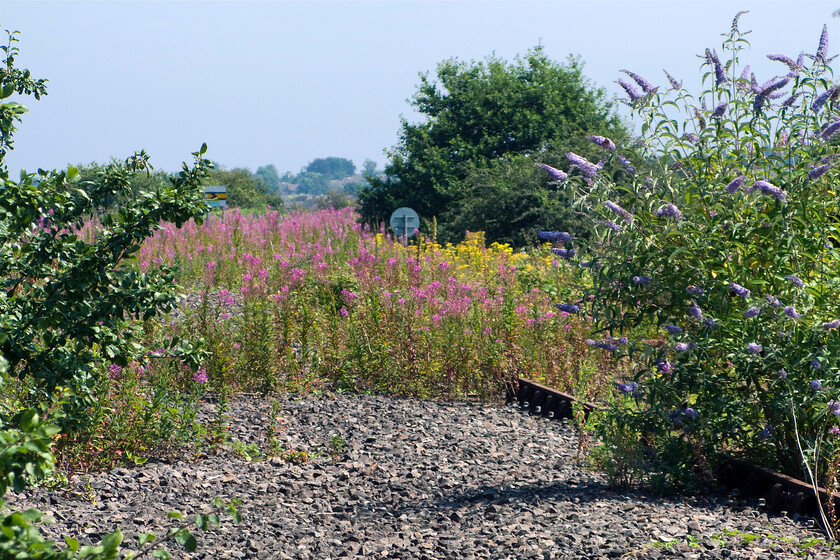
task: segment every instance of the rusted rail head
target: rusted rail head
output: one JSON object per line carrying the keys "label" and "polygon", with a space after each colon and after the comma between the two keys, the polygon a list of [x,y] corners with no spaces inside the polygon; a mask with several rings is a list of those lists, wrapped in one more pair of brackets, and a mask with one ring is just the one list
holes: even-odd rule
{"label": "rusted rail head", "polygon": [[573,414],[573,404],[580,403],[586,417],[594,410],[602,410],[604,408],[592,403],[580,402],[573,396],[545,386],[530,380],[518,378],[516,383],[509,385],[507,398],[508,402],[517,401],[521,408],[527,408],[531,414],[540,415],[550,418],[571,418]]}

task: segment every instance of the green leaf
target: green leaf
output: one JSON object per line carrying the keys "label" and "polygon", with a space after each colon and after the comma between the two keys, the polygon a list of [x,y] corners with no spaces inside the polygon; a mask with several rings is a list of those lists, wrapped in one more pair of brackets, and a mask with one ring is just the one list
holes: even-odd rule
{"label": "green leaf", "polygon": [[195,551],[197,547],[197,542],[193,535],[186,529],[184,529],[178,533],[175,538],[176,542],[182,546],[186,551],[191,552]]}

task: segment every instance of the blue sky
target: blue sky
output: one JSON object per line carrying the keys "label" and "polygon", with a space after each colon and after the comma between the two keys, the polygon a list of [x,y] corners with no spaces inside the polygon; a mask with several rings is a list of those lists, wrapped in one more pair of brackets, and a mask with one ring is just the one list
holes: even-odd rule
{"label": "blue sky", "polygon": [[741,20],[741,29],[751,29],[752,50],[743,59],[752,66],[760,83],[784,70],[765,55],[778,52],[795,58],[800,51],[815,53],[823,24],[829,24],[829,53],[840,51],[839,0],[769,2],[765,1],[510,1],[481,2],[387,1],[369,2],[76,1],[0,0],[0,22],[4,29],[21,31],[17,64],[49,80],[49,96],[25,101],[31,110],[19,127],[15,148],[6,161],[13,172],[126,157],[138,149],[147,149],[156,168],[173,172],[205,141],[209,157],[229,168],[273,164],[281,171],[298,171],[315,157],[349,157],[359,168],[366,157],[384,166],[385,151],[397,143],[401,117],[418,120],[407,101],[413,94],[420,72],[433,71],[441,59],[481,60],[492,53],[509,60],[541,42],[550,57],[561,62],[570,54],[582,57],[588,79],[617,96],[623,93],[615,81],[625,67],[657,83],[665,83],[664,68],[697,91],[701,53],[708,47],[717,47],[738,10],[750,10]]}

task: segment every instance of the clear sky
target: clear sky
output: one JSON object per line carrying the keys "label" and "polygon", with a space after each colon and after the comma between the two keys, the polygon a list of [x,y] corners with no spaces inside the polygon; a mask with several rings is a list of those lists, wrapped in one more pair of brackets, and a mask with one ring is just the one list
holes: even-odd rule
{"label": "clear sky", "polygon": [[13,172],[125,157],[142,148],[148,151],[156,168],[173,172],[205,141],[209,157],[227,167],[255,168],[272,163],[281,171],[298,171],[314,158],[334,156],[351,158],[359,168],[366,157],[384,166],[385,151],[397,143],[401,117],[418,120],[409,103],[421,72],[433,70],[444,59],[480,60],[493,53],[509,60],[541,42],[550,57],[561,62],[570,54],[581,56],[590,81],[617,96],[623,93],[615,81],[624,67],[664,84],[664,68],[697,92],[701,52],[717,46],[738,10],[750,10],[740,21],[741,30],[751,29],[752,50],[743,60],[752,65],[760,83],[784,71],[783,65],[766,60],[767,53],[782,53],[794,58],[802,51],[815,53],[823,24],[829,25],[829,53],[836,54],[840,45],[839,0],[742,1],[505,1],[253,2],[79,1],[0,0],[0,26],[21,31],[17,64],[49,80],[49,96],[25,101],[31,110],[19,127],[15,148],[6,161]]}

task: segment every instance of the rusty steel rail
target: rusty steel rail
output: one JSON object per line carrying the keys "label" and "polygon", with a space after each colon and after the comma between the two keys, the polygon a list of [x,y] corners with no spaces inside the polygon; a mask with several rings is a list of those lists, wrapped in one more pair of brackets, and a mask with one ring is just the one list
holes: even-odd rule
{"label": "rusty steel rail", "polygon": [[[796,514],[819,518],[818,504],[813,487],[807,483],[753,464],[745,460],[724,456],[715,475],[719,483],[729,490],[738,489],[741,496],[761,500],[769,512],[792,516]],[[573,404],[580,402],[573,396],[524,378],[520,378],[507,386],[507,402],[517,401],[522,410],[527,409],[530,414],[556,419],[573,417]],[[819,488],[820,501],[825,507],[831,495],[835,511],[840,513],[840,494],[830,492],[823,488]],[[585,417],[594,410],[606,410],[595,403],[581,402]]]}
{"label": "rusty steel rail", "polygon": [[[519,405],[523,409],[527,408],[531,414],[540,415],[550,418],[572,418],[573,412],[573,404],[580,402],[573,396],[545,386],[533,381],[518,377],[516,383],[509,385],[507,398],[508,402],[518,401]],[[592,410],[604,409],[596,404],[584,402],[581,404],[586,418]]]}

